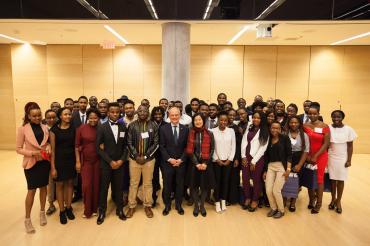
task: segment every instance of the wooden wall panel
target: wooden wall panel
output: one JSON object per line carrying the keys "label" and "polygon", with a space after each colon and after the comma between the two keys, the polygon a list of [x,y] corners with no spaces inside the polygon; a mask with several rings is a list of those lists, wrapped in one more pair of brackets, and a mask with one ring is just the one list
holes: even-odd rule
{"label": "wooden wall panel", "polygon": [[113,51],[104,49],[97,45],[83,45],[83,94],[88,97],[93,95],[97,97],[99,101],[103,98],[113,99]]}
{"label": "wooden wall panel", "polygon": [[[211,79],[212,57],[212,46],[191,46],[190,69],[190,98],[196,97],[200,98],[204,100],[208,103],[211,102]],[[216,100],[213,97],[212,100]]]}
{"label": "wooden wall panel", "polygon": [[350,46],[344,47],[343,78],[343,85],[341,99],[342,110],[345,112],[346,116],[344,123],[349,125],[355,129],[359,137],[355,143],[354,148],[356,153],[370,153],[370,126],[368,118],[370,114],[370,105],[369,101],[370,95],[370,46]]}
{"label": "wooden wall panel", "polygon": [[0,121],[0,149],[14,149],[15,143],[15,138],[16,126],[15,121],[14,100],[13,87],[12,70],[12,66],[11,49],[10,45],[0,45],[0,103],[3,108],[2,115],[2,119],[4,119]]}
{"label": "wooden wall panel", "polygon": [[341,46],[321,47],[323,46],[313,46],[311,49],[310,78],[309,85],[309,99],[313,101],[318,101],[321,105],[321,115],[323,116],[326,123],[330,123],[330,112],[334,109],[338,108],[341,100],[342,81],[343,81],[342,77],[344,52],[344,48]]}
{"label": "wooden wall panel", "polygon": [[47,64],[48,86],[48,93],[49,103],[55,101],[59,102],[63,107],[64,98],[70,97],[77,101],[78,97],[84,94],[83,90],[82,57],[82,45],[47,45]]}
{"label": "wooden wall panel", "polygon": [[303,113],[302,102],[307,99],[308,95],[309,64],[310,60],[310,46],[278,46],[277,65],[276,97],[282,100],[286,103],[286,106],[291,103],[296,103],[299,109],[298,113]]}
{"label": "wooden wall panel", "polygon": [[48,84],[47,77],[46,54],[46,46],[22,45],[11,45],[12,63],[12,71],[14,94],[15,108],[16,126],[21,125],[24,114],[24,107],[27,102],[32,101],[37,102],[41,108],[43,112],[50,107],[48,100]]}
{"label": "wooden wall panel", "polygon": [[253,102],[254,97],[258,94],[263,96],[265,101],[269,96],[275,98],[276,78],[277,70],[276,72],[277,52],[277,46],[245,46],[244,63],[244,87],[239,89],[243,90],[244,97],[249,105]]}
{"label": "wooden wall panel", "polygon": [[130,99],[134,100],[137,105],[136,106],[140,105],[140,101],[143,97],[144,78],[143,73],[144,68],[143,65],[143,46],[135,45],[128,45],[130,46],[120,47],[115,49],[113,53],[114,55],[114,91],[115,99],[119,98],[122,95],[127,95]]}
{"label": "wooden wall panel", "polygon": [[143,90],[143,97],[148,99],[151,103],[151,110],[155,106],[157,106],[160,98],[161,98],[162,74],[162,63],[161,46],[155,45],[145,45],[143,48],[143,81],[144,85]]}
{"label": "wooden wall panel", "polygon": [[211,93],[211,101],[217,103],[217,95],[222,92],[226,93],[228,100],[232,102],[236,102],[238,98],[242,96],[242,92],[241,89],[243,85],[243,60],[244,46],[214,46],[212,49],[212,60]]}

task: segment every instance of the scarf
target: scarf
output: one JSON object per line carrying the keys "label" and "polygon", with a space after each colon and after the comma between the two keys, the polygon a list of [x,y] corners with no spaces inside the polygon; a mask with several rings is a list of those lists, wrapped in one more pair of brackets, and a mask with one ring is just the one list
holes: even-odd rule
{"label": "scarf", "polygon": [[208,160],[210,159],[211,145],[211,137],[209,132],[204,127],[197,129],[199,128],[192,127],[194,128],[191,128],[188,136],[188,140],[186,150],[186,154],[190,155],[194,154],[195,145],[196,133],[200,133],[201,135],[201,148],[200,159],[204,160]]}

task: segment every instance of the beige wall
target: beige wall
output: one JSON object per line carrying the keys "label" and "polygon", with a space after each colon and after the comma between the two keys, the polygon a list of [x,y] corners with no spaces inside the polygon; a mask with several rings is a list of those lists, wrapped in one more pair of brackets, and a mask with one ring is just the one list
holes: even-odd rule
{"label": "beige wall", "polygon": [[[345,122],[354,127],[360,136],[355,146],[356,153],[370,153],[370,128],[364,117],[370,113],[368,99],[370,95],[370,46],[192,46],[191,53],[190,96],[202,98],[208,102],[215,102],[217,94],[223,90],[234,104],[239,97],[244,97],[250,104],[257,93],[266,98],[270,96],[284,100],[288,104],[294,101],[302,113],[302,103],[306,98],[319,101],[322,106],[322,113],[326,122],[330,122],[330,112],[340,107],[347,113]],[[0,132],[4,137],[0,141],[0,148],[7,148],[14,145],[14,130],[16,125],[20,125],[23,114],[23,106],[28,101],[37,101],[44,110],[54,101],[62,102],[67,97],[77,98],[81,94],[88,96],[95,95],[100,99],[104,97],[113,100],[124,94],[135,100],[137,105],[142,98],[148,98],[152,105],[156,105],[161,96],[161,45],[130,45],[112,50],[104,50],[96,45],[52,45],[44,46],[0,45],[0,101],[11,110],[5,111],[10,123],[0,123]]]}

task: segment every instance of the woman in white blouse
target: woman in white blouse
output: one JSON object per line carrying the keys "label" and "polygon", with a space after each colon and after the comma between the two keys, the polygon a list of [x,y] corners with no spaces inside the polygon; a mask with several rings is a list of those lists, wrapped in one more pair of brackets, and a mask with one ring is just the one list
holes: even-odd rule
{"label": "woman in white blouse", "polygon": [[339,110],[334,110],[331,114],[333,124],[329,126],[331,134],[329,152],[328,166],[329,174],[331,182],[331,191],[332,199],[329,207],[330,211],[335,209],[338,214],[342,213],[341,199],[342,197],[344,186],[344,182],[347,178],[348,174],[348,169],[351,165],[351,161],[353,150],[353,142],[357,136],[354,130],[350,126],[344,125],[342,121],[345,117],[344,111]]}
{"label": "woman in white blouse", "polygon": [[226,199],[228,198],[229,186],[229,180],[231,168],[233,164],[234,154],[235,156],[236,142],[235,133],[233,129],[227,127],[228,123],[228,116],[226,112],[220,112],[218,116],[218,127],[212,129],[211,131],[213,132],[215,143],[215,148],[214,153],[212,158],[214,163],[214,169],[216,181],[216,187],[214,193],[216,212],[226,211]]}
{"label": "woman in white blouse", "polygon": [[242,167],[242,173],[244,197],[244,202],[243,209],[247,209],[251,212],[253,212],[257,209],[258,201],[260,194],[262,190],[262,176],[264,165],[264,154],[267,148],[268,144],[269,136],[269,132],[266,115],[262,112],[255,112],[252,117],[252,124],[249,125],[248,130],[246,130],[243,136],[241,147]]}

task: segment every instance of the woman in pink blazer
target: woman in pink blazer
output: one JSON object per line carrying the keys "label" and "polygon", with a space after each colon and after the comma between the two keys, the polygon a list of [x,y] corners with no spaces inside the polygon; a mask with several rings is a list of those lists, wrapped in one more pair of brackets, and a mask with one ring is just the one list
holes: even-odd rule
{"label": "woman in pink blazer", "polygon": [[26,213],[25,222],[25,226],[27,233],[34,233],[35,231],[30,218],[31,211],[37,187],[40,191],[40,203],[41,207],[40,216],[40,225],[43,226],[47,224],[45,213],[45,207],[50,168],[49,155],[50,157],[50,146],[48,141],[49,133],[47,126],[41,124],[42,117],[40,107],[34,102],[30,102],[26,104],[25,109],[24,123],[18,130],[16,142],[16,149],[17,153],[23,155],[23,167],[27,182],[28,192],[26,197],[25,206]]}

